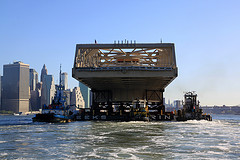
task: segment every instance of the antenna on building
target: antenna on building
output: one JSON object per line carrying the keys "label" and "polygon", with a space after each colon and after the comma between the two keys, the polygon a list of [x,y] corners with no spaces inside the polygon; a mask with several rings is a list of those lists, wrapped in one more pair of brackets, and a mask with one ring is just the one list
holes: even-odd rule
{"label": "antenna on building", "polygon": [[61,63],[60,65],[60,78],[59,83],[59,87],[62,88],[62,87],[61,84],[62,86],[61,73]]}
{"label": "antenna on building", "polygon": [[162,43],[162,37],[160,42]]}

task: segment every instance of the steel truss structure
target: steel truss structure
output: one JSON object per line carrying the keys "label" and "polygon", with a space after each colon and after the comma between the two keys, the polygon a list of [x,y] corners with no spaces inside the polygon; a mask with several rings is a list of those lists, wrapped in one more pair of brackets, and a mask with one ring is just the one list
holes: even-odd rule
{"label": "steel truss structure", "polygon": [[74,67],[79,68],[88,68],[111,67],[120,67],[124,66],[126,67],[130,66],[153,67],[167,67],[176,68],[175,54],[174,50],[171,45],[162,44],[155,45],[137,44],[131,44],[133,45],[128,44],[122,45],[116,44],[109,47],[103,44],[96,44],[95,47],[87,48],[88,45],[84,45],[80,44],[82,45],[77,45],[75,58]]}

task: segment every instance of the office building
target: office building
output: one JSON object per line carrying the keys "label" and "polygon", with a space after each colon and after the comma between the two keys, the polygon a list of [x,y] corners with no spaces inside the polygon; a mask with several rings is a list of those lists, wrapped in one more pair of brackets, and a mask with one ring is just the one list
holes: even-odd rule
{"label": "office building", "polygon": [[35,91],[36,90],[36,86],[38,82],[38,74],[34,69],[30,69],[29,72],[29,76],[30,80],[29,78],[30,91]]}
{"label": "office building", "polygon": [[64,88],[64,90],[67,90],[68,88],[68,74],[66,72],[62,72],[64,73],[61,73],[61,84]]}
{"label": "office building", "polygon": [[41,71],[41,80],[40,78],[41,82],[43,82],[44,76],[48,74],[48,73],[45,63]]}
{"label": "office building", "polygon": [[30,92],[30,110],[33,111],[37,111],[39,110],[41,106],[40,99],[41,89],[40,91],[37,87],[38,83],[38,74],[34,69],[30,69],[29,72],[29,76],[30,80],[29,78]]}
{"label": "office building", "polygon": [[55,91],[54,77],[51,75],[44,75],[42,83],[41,101],[41,105],[47,105],[51,104],[53,99],[54,99]]}
{"label": "office building", "polygon": [[85,85],[83,83],[79,82],[80,91],[81,91],[83,98],[83,99],[85,103],[85,108],[90,108],[91,107],[90,104],[90,88],[89,88]]}
{"label": "office building", "polygon": [[23,112],[24,113],[29,111],[29,101],[30,97],[29,80],[29,65],[21,62],[15,62],[12,64],[8,64],[3,66],[3,70],[2,89],[2,110],[11,111],[15,113]]}
{"label": "office building", "polygon": [[74,105],[79,108],[85,108],[85,102],[84,102],[82,94],[80,90],[80,87],[75,87],[71,93],[71,105]]}
{"label": "office building", "polygon": [[30,92],[31,97],[30,100],[30,110],[33,111],[39,111],[40,108],[41,110],[41,94],[42,86],[42,82],[38,82],[36,86],[36,89],[31,91]]}

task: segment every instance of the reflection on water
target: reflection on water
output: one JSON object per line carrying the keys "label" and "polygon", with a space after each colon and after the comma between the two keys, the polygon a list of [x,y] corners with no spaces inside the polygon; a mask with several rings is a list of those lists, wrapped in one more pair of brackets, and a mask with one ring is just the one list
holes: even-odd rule
{"label": "reflection on water", "polygon": [[240,116],[213,115],[213,122],[205,121],[169,122],[81,122],[77,122],[62,124],[36,123],[31,123],[31,116],[0,116],[0,159],[90,159],[198,159],[236,159],[240,157]]}

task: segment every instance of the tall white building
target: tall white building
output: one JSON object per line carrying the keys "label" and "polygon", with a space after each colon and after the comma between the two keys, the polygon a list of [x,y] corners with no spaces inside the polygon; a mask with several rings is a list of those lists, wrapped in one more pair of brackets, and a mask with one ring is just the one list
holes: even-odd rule
{"label": "tall white building", "polygon": [[47,105],[51,104],[53,99],[54,99],[55,91],[54,77],[51,75],[44,75],[42,85],[41,100],[41,105],[45,105],[43,104]]}
{"label": "tall white building", "polygon": [[29,72],[29,76],[30,80],[29,78],[30,91],[35,91],[36,89],[36,88],[38,81],[38,74],[34,69],[30,69]]}
{"label": "tall white building", "polygon": [[71,93],[71,105],[74,105],[78,107],[79,108],[85,108],[85,102],[84,102],[82,94],[80,90],[80,87],[75,87]]}
{"label": "tall white building", "polygon": [[62,72],[64,73],[61,73],[61,84],[64,88],[64,90],[67,90],[68,88],[68,74],[66,72]]}

